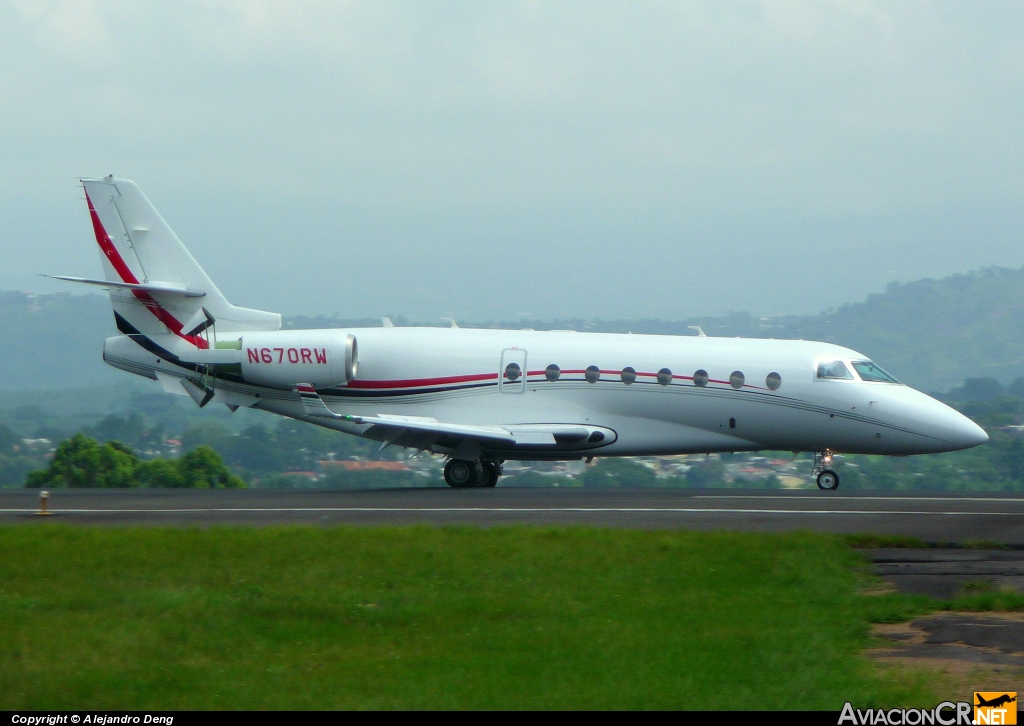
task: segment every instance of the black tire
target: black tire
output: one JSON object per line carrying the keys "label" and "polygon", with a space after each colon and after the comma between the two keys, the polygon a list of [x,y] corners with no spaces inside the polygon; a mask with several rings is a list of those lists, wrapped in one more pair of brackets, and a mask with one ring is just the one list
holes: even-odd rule
{"label": "black tire", "polygon": [[467,488],[475,486],[479,476],[476,462],[453,459],[447,463],[444,469],[444,478],[446,483],[453,488]]}
{"label": "black tire", "polygon": [[500,475],[500,468],[495,462],[481,462],[481,472],[476,486],[480,487],[491,488],[495,487]]}
{"label": "black tire", "polygon": [[817,475],[817,485],[821,490],[832,491],[838,489],[840,481],[837,472],[830,470],[824,470]]}

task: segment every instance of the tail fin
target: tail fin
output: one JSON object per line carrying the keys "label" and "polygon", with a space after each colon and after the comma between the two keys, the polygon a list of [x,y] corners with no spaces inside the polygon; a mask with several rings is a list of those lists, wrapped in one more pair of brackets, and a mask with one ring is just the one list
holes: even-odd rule
{"label": "tail fin", "polygon": [[101,179],[82,179],[96,240],[100,248],[103,267],[119,329],[125,333],[162,334],[173,333],[204,349],[208,342],[197,334],[214,326],[214,333],[280,329],[281,315],[233,306],[224,297],[149,201],[132,181],[109,176]]}

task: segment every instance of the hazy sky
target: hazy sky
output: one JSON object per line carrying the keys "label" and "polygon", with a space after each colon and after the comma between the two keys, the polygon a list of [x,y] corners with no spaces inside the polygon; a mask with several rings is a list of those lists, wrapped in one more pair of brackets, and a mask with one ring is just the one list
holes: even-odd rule
{"label": "hazy sky", "polygon": [[101,270],[76,176],[114,174],[135,180],[233,303],[287,313],[404,314],[420,321],[450,315],[466,320],[583,316],[680,318],[737,309],[762,314],[818,311],[882,289],[886,283],[1024,261],[1024,3],[897,2],[436,2],[61,2],[0,2],[0,288],[51,292],[69,288],[34,276],[39,272],[96,276]]}

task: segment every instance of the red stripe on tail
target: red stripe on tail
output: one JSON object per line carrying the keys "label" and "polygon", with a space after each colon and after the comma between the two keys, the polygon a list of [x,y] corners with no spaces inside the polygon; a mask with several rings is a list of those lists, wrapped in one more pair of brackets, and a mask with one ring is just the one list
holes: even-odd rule
{"label": "red stripe on tail", "polygon": [[[96,240],[104,255],[109,260],[115,271],[125,283],[140,284],[112,242],[102,223],[86,190],[86,196]],[[159,320],[173,333],[198,348],[203,349],[208,349],[208,342],[198,335],[182,335],[182,323],[161,306],[148,292],[139,290],[132,290],[135,297]]]}

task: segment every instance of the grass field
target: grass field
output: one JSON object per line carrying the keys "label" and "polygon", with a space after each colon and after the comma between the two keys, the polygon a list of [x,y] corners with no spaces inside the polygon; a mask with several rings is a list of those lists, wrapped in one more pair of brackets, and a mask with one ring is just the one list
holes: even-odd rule
{"label": "grass field", "polygon": [[0,528],[0,709],[317,708],[535,708],[838,709],[846,699],[859,704],[933,705],[937,700],[924,676],[886,677],[860,655],[869,641],[868,611],[879,603],[858,593],[865,580],[863,559],[841,539],[824,535],[657,532],[583,528],[228,528],[207,530],[79,528],[46,525]]}

